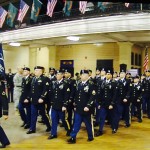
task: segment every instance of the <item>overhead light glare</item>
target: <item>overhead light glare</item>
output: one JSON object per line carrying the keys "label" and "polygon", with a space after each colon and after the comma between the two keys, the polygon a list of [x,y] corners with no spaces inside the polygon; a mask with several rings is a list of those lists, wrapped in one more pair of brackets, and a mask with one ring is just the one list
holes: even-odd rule
{"label": "overhead light glare", "polygon": [[101,43],[95,43],[92,45],[99,46],[104,45]]}
{"label": "overhead light glare", "polygon": [[68,36],[67,39],[73,41],[79,41],[80,38],[76,36]]}
{"label": "overhead light glare", "polygon": [[22,44],[16,42],[12,42],[8,44],[11,46],[15,46],[18,47]]}

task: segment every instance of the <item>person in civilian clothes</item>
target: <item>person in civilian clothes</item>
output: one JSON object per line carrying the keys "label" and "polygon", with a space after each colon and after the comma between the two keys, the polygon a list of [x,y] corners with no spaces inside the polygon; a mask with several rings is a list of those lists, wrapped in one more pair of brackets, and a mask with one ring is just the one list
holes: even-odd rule
{"label": "person in civilian clothes", "polygon": [[132,86],[130,91],[129,96],[131,100],[132,104],[136,109],[137,107],[137,114],[138,122],[141,123],[142,121],[142,94],[141,96],[142,92],[142,87],[140,83],[140,77],[141,76],[137,75],[133,78],[134,83],[132,83]]}
{"label": "person in civilian clothes", "polygon": [[117,83],[115,93],[115,100],[114,113],[114,117],[112,121],[113,125],[113,130],[112,132],[113,134],[117,132],[119,124],[120,119],[123,115],[124,112],[124,118],[123,118],[125,121],[125,127],[130,127],[131,118],[130,109],[130,101],[128,92],[130,92],[130,89],[132,85],[130,81],[130,80],[125,79],[125,76],[126,74],[124,70],[123,69],[120,73],[120,78]]}
{"label": "person in civilian clothes", "polygon": [[30,127],[31,115],[31,104],[29,100],[28,100],[30,96],[31,84],[32,79],[30,75],[30,68],[26,67],[24,67],[23,70],[23,76],[24,76],[22,80],[22,90],[19,103],[19,108],[18,106],[19,110],[20,116],[23,122],[24,123],[20,126],[23,127],[25,127],[23,128],[28,129]]}
{"label": "person in civilian clothes", "polygon": [[[8,119],[8,101],[5,91],[5,83],[3,75],[0,74],[0,118],[3,116],[5,120]],[[9,146],[10,142],[2,127],[1,126],[0,124],[0,141],[2,145],[0,145],[0,148],[5,148],[8,144]]]}
{"label": "person in civilian clothes", "polygon": [[115,99],[115,92],[116,84],[112,79],[112,74],[109,69],[106,74],[106,80],[103,81],[100,87],[99,85],[98,88],[100,88],[100,93],[96,96],[98,96],[98,102],[99,106],[98,107],[99,111],[99,115],[100,119],[99,117],[100,122],[99,126],[99,130],[96,134],[96,136],[101,136],[103,133],[103,128],[105,123],[106,117],[108,114],[110,118],[111,127],[112,125],[112,121],[111,121],[114,115],[112,114],[114,113],[113,108],[114,103]]}
{"label": "person in civilian clothes", "polygon": [[13,91],[14,85],[13,80],[14,74],[12,74],[11,69],[8,69],[8,74],[7,72],[6,77],[8,88],[8,98],[9,102],[13,102]]}
{"label": "person in civilian clothes", "polygon": [[71,79],[71,74],[70,70],[66,69],[65,70],[65,80],[68,84],[70,89],[69,101],[68,102],[67,111],[68,119],[67,117],[70,128],[70,130],[67,134],[68,137],[70,135],[70,131],[72,130],[73,123],[72,118],[73,120],[73,110],[74,106],[73,108],[74,97],[76,86],[76,82],[72,77]]}
{"label": "person in civilian clothes", "polygon": [[68,122],[69,121],[65,120],[65,114],[67,109],[68,99],[69,101],[70,89],[69,85],[63,78],[63,76],[64,74],[62,70],[58,70],[56,74],[57,81],[54,82],[52,86],[52,91],[51,108],[51,112],[50,112],[52,124],[50,137],[49,135],[48,139],[52,139],[57,138],[57,128],[59,121],[60,118],[64,126],[68,133],[69,130],[70,132],[70,127]]}
{"label": "person in civilian clothes", "polygon": [[[97,83],[98,86],[102,86],[101,85],[104,80],[106,80],[105,74],[106,76],[106,71],[103,67],[101,70],[101,76],[102,77],[98,78]],[[96,118],[94,125],[94,127],[99,126],[99,113],[97,112],[99,112],[98,108],[98,104],[96,104],[96,116],[95,120]],[[101,93],[100,92],[100,88],[98,91],[97,89],[97,94]]]}
{"label": "person in civilian clothes", "polygon": [[51,128],[49,120],[47,116],[46,117],[45,106],[45,99],[48,92],[49,84],[46,77],[45,78],[43,74],[44,70],[44,67],[40,66],[36,66],[34,69],[35,75],[36,76],[32,79],[31,88],[30,96],[28,100],[32,101],[31,102],[31,120],[30,127],[27,133],[27,134],[31,134],[36,132],[36,125],[38,113],[39,110],[40,112],[42,117],[47,127],[46,132],[49,132]]}
{"label": "person in civilian clothes", "polygon": [[70,135],[71,137],[68,141],[69,144],[73,144],[76,143],[76,137],[78,132],[79,132],[82,122],[84,122],[85,123],[88,135],[88,140],[89,142],[94,140],[93,125],[91,124],[93,124],[91,119],[91,115],[93,111],[93,107],[95,99],[96,93],[94,83],[89,80],[89,71],[87,70],[81,70],[80,75],[81,73],[81,81],[76,87],[75,95],[74,108],[75,112],[74,119],[74,123],[72,131]]}
{"label": "person in civilian clothes", "polygon": [[147,106],[147,115],[150,120],[150,70],[146,70],[145,73],[146,76],[144,80],[143,78],[142,86],[143,96],[142,95],[144,102],[145,100],[145,102]]}

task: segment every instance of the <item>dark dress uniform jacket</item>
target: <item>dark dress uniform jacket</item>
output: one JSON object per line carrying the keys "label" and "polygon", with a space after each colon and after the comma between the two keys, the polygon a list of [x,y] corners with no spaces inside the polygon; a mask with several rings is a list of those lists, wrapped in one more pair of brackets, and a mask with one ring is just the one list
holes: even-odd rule
{"label": "dark dress uniform jacket", "polygon": [[100,92],[100,94],[98,96],[98,101],[99,105],[107,108],[110,106],[108,105],[114,105],[115,100],[115,96],[116,84],[115,82],[111,80],[107,83],[106,80],[104,80],[99,88],[102,88],[97,90],[101,91]]}
{"label": "dark dress uniform jacket", "polygon": [[70,93],[70,89],[69,86],[65,80],[63,79],[60,83],[57,81],[56,80],[53,84],[52,91],[52,99],[51,104],[53,109],[58,110],[62,110],[63,105],[65,107],[66,107],[68,103]]}
{"label": "dark dress uniform jacket", "polygon": [[29,99],[30,98],[30,94],[31,86],[32,79],[29,75],[26,79],[24,77],[22,80],[22,92],[21,93],[20,102],[24,103],[25,98],[26,99]]}
{"label": "dark dress uniform jacket", "polygon": [[119,79],[116,86],[115,95],[115,99],[116,99],[115,103],[122,104],[124,104],[123,99],[127,99],[128,100],[126,104],[130,104],[129,98],[130,98],[129,94],[131,89],[132,84],[131,84],[130,80],[124,79],[123,82],[120,80]]}
{"label": "dark dress uniform jacket", "polygon": [[[76,86],[75,97],[75,104],[76,112],[82,115],[88,115],[92,113],[93,111],[93,107],[95,99],[96,93],[94,83],[88,80],[83,86],[82,82],[81,82]],[[91,110],[87,112],[84,111],[84,109],[85,107],[87,107]]]}
{"label": "dark dress uniform jacket", "polygon": [[[140,83],[137,84],[136,85],[132,84],[131,89],[130,89],[130,93],[129,93],[130,100],[133,104],[136,104],[137,103],[137,99],[139,99],[140,100],[140,104],[142,102],[142,87]],[[139,103],[139,102],[138,103]]]}
{"label": "dark dress uniform jacket", "polygon": [[5,86],[4,82],[1,82],[0,80],[0,117],[1,119],[2,115],[8,115],[8,101],[5,91]]}
{"label": "dark dress uniform jacket", "polygon": [[34,77],[32,80],[31,86],[30,99],[32,104],[37,105],[38,103],[38,101],[40,98],[44,100],[45,101],[46,96],[48,92],[49,86],[49,82],[48,84],[47,78],[42,75],[38,78]]}
{"label": "dark dress uniform jacket", "polygon": [[10,73],[9,73],[5,75],[7,76],[6,77],[8,88],[13,88],[14,87],[13,80],[14,74]]}
{"label": "dark dress uniform jacket", "polygon": [[147,97],[149,97],[150,95],[150,76],[148,79],[146,78],[143,79],[142,86],[143,95]]}

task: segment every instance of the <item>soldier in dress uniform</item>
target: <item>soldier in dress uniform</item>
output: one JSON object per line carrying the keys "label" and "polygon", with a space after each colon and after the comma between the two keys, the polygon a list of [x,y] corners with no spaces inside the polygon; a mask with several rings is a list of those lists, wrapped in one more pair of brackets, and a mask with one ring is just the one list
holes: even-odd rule
{"label": "soldier in dress uniform", "polygon": [[101,136],[103,133],[103,128],[105,123],[106,117],[108,114],[110,117],[110,123],[112,124],[113,112],[114,114],[113,107],[115,99],[115,92],[116,84],[112,79],[112,74],[109,69],[106,74],[106,80],[103,81],[100,87],[99,85],[97,90],[101,91],[100,92],[97,96],[98,97],[98,101],[99,107],[98,105],[99,113],[98,111],[99,115],[99,122],[100,122],[99,126],[99,130],[96,134],[96,136]]}
{"label": "soldier in dress uniform", "polygon": [[49,75],[50,73],[49,77],[52,82],[55,81],[56,81],[55,68],[51,67],[49,69]]}
{"label": "soldier in dress uniform", "polygon": [[113,129],[112,133],[116,133],[119,125],[120,118],[123,116],[125,121],[125,127],[129,127],[130,125],[131,120],[130,107],[130,103],[129,96],[128,92],[130,92],[130,89],[132,85],[130,81],[130,80],[125,79],[125,76],[126,74],[124,70],[121,70],[120,74],[120,78],[117,83],[116,87],[115,96],[115,101],[114,112],[114,116],[112,121],[113,125]]}
{"label": "soldier in dress uniform", "polygon": [[137,108],[137,114],[138,122],[140,122],[141,124],[142,120],[142,94],[141,96],[142,92],[142,87],[140,83],[140,77],[141,76],[137,75],[133,78],[134,83],[133,81],[132,86],[129,94],[130,100],[131,101],[133,106],[136,108]]}
{"label": "soldier in dress uniform", "polygon": [[9,102],[13,102],[13,90],[14,86],[13,79],[14,75],[11,71],[11,69],[8,69],[8,74],[7,72],[6,77],[8,88],[8,98]]}
{"label": "soldier in dress uniform", "polygon": [[70,92],[68,104],[67,109],[68,121],[70,126],[70,130],[67,134],[69,137],[70,134],[71,129],[72,131],[73,120],[72,122],[73,116],[73,110],[74,106],[73,108],[74,97],[76,86],[76,82],[72,77],[71,79],[71,74],[70,70],[66,69],[65,70],[65,81],[69,84]]}
{"label": "soldier in dress uniform", "polygon": [[118,74],[115,70],[113,73],[113,79],[114,81],[118,81],[119,80],[118,75]]}
{"label": "soldier in dress uniform", "polygon": [[147,105],[147,113],[149,120],[150,118],[150,70],[146,70],[145,73],[146,76],[144,80],[143,78],[142,86],[143,96],[142,96],[145,101]]}
{"label": "soldier in dress uniform", "polygon": [[[5,84],[4,78],[0,73],[0,119],[3,115],[5,120],[8,119],[8,101],[5,91]],[[0,124],[0,141],[2,145],[0,145],[0,148],[5,148],[6,146],[10,144],[9,140],[6,135],[2,127],[1,126]]]}
{"label": "soldier in dress uniform", "polygon": [[28,129],[30,127],[31,115],[31,104],[29,100],[28,100],[30,97],[31,83],[32,79],[30,75],[30,68],[26,67],[24,67],[23,70],[23,76],[24,76],[22,80],[22,90],[19,103],[19,107],[17,108],[19,108],[20,116],[23,122],[24,123],[20,126],[23,127],[25,127],[23,128]]}
{"label": "soldier in dress uniform", "polygon": [[49,135],[48,139],[52,139],[57,138],[57,128],[59,121],[60,118],[64,126],[68,133],[70,131],[70,127],[68,122],[67,119],[65,121],[65,115],[67,108],[68,103],[70,94],[70,89],[69,85],[63,78],[64,73],[63,72],[62,70],[58,70],[56,73],[56,75],[57,81],[53,82],[52,89],[51,110],[50,114],[52,123],[51,132],[50,137]]}
{"label": "soldier in dress uniform", "polygon": [[44,67],[40,66],[37,66],[34,68],[35,76],[32,80],[31,87],[30,97],[31,98],[27,99],[31,101],[31,119],[30,128],[28,132],[27,133],[27,134],[31,134],[36,132],[36,125],[38,113],[39,110],[40,112],[42,117],[47,127],[46,132],[49,132],[51,128],[49,120],[47,116],[46,117],[45,106],[45,99],[48,92],[49,84],[47,80],[47,78],[45,78],[43,74],[44,70]]}
{"label": "soldier in dress uniform", "polygon": [[75,96],[74,107],[75,113],[74,118],[74,122],[73,129],[70,135],[72,137],[67,142],[71,144],[76,143],[76,137],[78,132],[79,132],[82,122],[84,122],[85,123],[88,135],[88,141],[93,141],[94,139],[93,127],[92,122],[91,115],[93,111],[93,107],[95,99],[96,93],[94,83],[89,80],[89,71],[87,70],[81,70],[80,75],[81,73],[81,81],[76,87]]}
{"label": "soldier in dress uniform", "polygon": [[[106,80],[105,74],[106,76],[106,72],[105,68],[102,68],[101,70],[100,79],[99,77],[96,84],[101,87],[101,85],[104,80]],[[99,113],[98,107],[98,103],[96,103],[96,116],[95,120],[94,127],[99,126],[99,114],[98,111]],[[100,88],[98,91],[97,89],[97,94],[101,93],[100,92]],[[96,98],[97,100],[97,97]]]}

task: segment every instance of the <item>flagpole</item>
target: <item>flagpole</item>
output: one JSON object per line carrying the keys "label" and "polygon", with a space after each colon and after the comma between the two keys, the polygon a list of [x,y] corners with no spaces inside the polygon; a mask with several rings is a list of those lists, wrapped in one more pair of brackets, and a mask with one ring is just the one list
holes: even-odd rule
{"label": "flagpole", "polygon": [[141,2],[140,6],[141,12],[143,10],[143,6]]}

